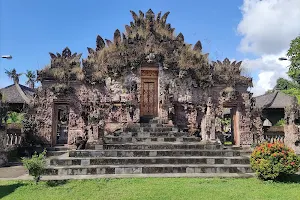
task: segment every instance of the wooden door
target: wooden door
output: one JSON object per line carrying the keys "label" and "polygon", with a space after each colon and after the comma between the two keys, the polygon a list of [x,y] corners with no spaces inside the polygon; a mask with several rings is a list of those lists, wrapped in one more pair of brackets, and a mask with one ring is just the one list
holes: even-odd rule
{"label": "wooden door", "polygon": [[158,71],[156,70],[144,70],[146,71],[142,71],[141,90],[141,103],[140,107],[141,113],[140,115],[143,116],[152,117],[156,117],[158,113],[158,77],[157,75]]}

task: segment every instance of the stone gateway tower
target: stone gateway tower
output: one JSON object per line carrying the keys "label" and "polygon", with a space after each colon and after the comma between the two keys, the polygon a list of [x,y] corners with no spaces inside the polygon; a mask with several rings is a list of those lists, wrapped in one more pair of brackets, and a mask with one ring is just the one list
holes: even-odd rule
{"label": "stone gateway tower", "polygon": [[77,136],[88,137],[88,145],[101,144],[103,135],[122,131],[134,124],[141,123],[150,123],[154,119],[168,125],[177,127],[192,134],[198,130],[204,141],[213,141],[220,140],[223,135],[223,117],[227,108],[231,121],[231,133],[233,137],[232,141],[237,145],[249,145],[253,142],[252,123],[252,95],[246,89],[252,86],[252,79],[241,75],[241,62],[232,62],[227,59],[220,61],[209,61],[208,54],[202,53],[202,46],[200,40],[194,45],[185,43],[183,33],[175,35],[174,28],[167,22],[168,12],[155,14],[151,9],[144,13],[140,10],[138,14],[130,10],[133,20],[130,24],[125,26],[125,32],[121,33],[117,28],[111,40],[97,36],[95,49],[88,48],[89,56],[81,61],[81,54],[72,53],[69,48],[65,48],[62,53],[51,54],[51,64],[38,72],[38,78],[42,84],[35,96],[32,106],[32,111],[28,116],[32,121],[33,131],[46,143],[51,145],[60,144],[73,144]]}

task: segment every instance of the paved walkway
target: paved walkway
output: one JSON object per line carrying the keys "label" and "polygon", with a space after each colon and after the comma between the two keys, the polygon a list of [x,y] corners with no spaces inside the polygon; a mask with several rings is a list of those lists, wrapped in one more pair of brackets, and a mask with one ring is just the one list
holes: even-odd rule
{"label": "paved walkway", "polygon": [[13,166],[9,167],[0,167],[0,180],[4,178],[5,179],[14,179],[19,177],[22,176],[26,175],[27,171],[26,170],[23,166]]}

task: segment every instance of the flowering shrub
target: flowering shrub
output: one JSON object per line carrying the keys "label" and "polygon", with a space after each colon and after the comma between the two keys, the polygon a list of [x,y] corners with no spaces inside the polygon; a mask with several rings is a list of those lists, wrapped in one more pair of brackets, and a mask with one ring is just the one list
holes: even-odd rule
{"label": "flowering shrub", "polygon": [[251,155],[250,161],[252,169],[255,171],[259,178],[266,180],[269,179],[275,179],[283,175],[292,174],[296,173],[299,169],[300,165],[300,161],[299,157],[295,154],[293,150],[289,148],[280,142],[271,143],[265,142],[255,148]]}

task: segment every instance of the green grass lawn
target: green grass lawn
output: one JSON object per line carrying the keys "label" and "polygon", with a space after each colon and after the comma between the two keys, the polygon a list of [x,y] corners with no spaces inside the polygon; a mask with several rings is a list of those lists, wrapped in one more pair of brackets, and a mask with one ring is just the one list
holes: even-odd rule
{"label": "green grass lawn", "polygon": [[278,200],[283,199],[287,200],[291,199],[296,200],[300,199],[300,183],[292,183],[264,182],[254,178],[246,179],[217,179],[185,178],[138,178],[134,179],[106,179],[84,180],[58,181],[59,182],[48,181],[44,181],[36,185],[30,181],[0,181],[0,199],[7,200],[17,200],[21,199],[28,200],[34,199],[35,200],[76,200],[103,199],[107,200],[114,199],[118,200],[123,199],[137,199],[170,200],[180,199],[184,200],[191,199],[224,200],[228,199],[233,200],[237,199],[248,200]]}

